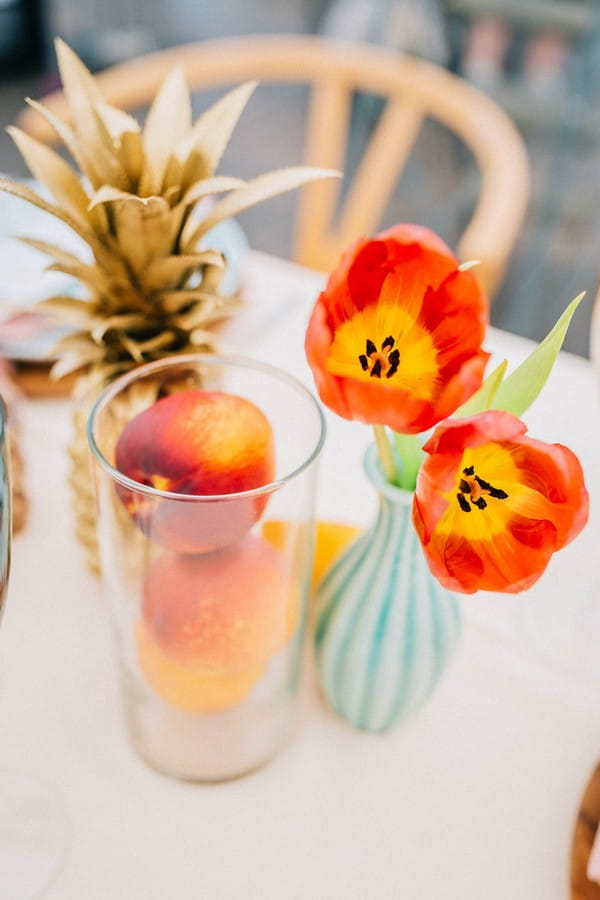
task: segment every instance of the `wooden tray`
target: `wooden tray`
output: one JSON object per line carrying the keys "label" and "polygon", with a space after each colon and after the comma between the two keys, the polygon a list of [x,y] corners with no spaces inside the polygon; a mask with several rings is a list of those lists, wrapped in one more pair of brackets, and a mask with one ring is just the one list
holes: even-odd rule
{"label": "wooden tray", "polygon": [[588,881],[586,874],[587,863],[595,836],[600,820],[600,764],[599,762],[585,789],[582,799],[574,830],[571,857],[571,871],[570,875],[571,893],[571,900],[600,900],[600,886]]}

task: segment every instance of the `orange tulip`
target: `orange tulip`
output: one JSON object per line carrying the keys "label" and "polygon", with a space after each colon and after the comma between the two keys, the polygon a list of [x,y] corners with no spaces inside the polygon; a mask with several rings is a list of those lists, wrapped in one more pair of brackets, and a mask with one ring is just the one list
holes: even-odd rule
{"label": "orange tulip", "polygon": [[485,590],[515,593],[530,587],[544,571],[553,553],[573,539],[585,525],[588,515],[588,498],[579,461],[569,449],[559,444],[549,444],[526,437],[526,425],[508,412],[490,410],[468,419],[447,421],[438,426],[423,448],[427,454],[419,472],[413,505],[413,520],[432,572],[445,587],[465,593]]}
{"label": "orange tulip", "polygon": [[480,387],[489,355],[481,349],[487,323],[487,300],[473,273],[459,270],[457,260],[441,239],[424,227],[401,224],[368,240],[359,241],[342,257],[315,305],[307,330],[305,349],[321,400],[341,417],[378,425],[386,425],[399,433],[418,434],[451,414]]}

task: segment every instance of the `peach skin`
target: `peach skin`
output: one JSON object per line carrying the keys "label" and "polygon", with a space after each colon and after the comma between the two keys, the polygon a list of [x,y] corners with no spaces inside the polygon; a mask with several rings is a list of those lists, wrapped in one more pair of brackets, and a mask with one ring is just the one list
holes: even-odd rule
{"label": "peach skin", "polygon": [[143,619],[155,643],[172,659],[216,676],[245,676],[249,672],[260,670],[271,656],[283,647],[295,629],[299,614],[298,591],[286,560],[269,542],[251,533],[234,546],[209,554],[191,556],[165,552],[151,563],[145,581],[143,601]]}
{"label": "peach skin", "polygon": [[[115,463],[117,469],[136,482],[167,492],[190,496],[190,500],[138,494],[123,488],[120,495],[130,514],[146,535],[172,551],[189,554],[208,552],[234,543],[242,538],[262,514],[268,495],[239,496],[268,484],[274,479],[274,444],[271,426],[262,412],[250,401],[238,395],[194,389],[179,392],[162,398],[132,419],[124,428],[116,444]],[[209,499],[196,503],[192,498],[197,496]]]}
{"label": "peach skin", "polygon": [[169,705],[190,713],[215,712],[233,707],[244,700],[262,673],[261,669],[233,675],[217,675],[206,672],[193,666],[185,665],[173,659],[164,652],[154,639],[145,623],[141,620],[136,627],[136,644],[140,668],[147,682],[160,697]]}

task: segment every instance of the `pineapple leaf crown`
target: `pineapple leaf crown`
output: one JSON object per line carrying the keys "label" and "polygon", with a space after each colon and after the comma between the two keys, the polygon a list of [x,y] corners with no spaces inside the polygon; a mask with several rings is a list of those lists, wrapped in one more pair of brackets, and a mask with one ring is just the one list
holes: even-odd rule
{"label": "pineapple leaf crown", "polygon": [[[37,304],[74,329],[55,346],[52,374],[57,378],[86,366],[102,382],[140,363],[162,356],[214,347],[211,325],[235,311],[237,299],[218,292],[226,262],[222,254],[204,246],[204,238],[216,224],[264,200],[313,180],[340,174],[328,169],[296,167],[272,171],[247,181],[214,173],[256,82],[245,83],[227,93],[193,122],[190,96],[182,66],[173,70],[156,94],[142,128],[134,117],[104,101],[92,73],[62,40],[56,40],[57,59],[72,124],[68,124],[43,105],[31,99],[27,102],[45,118],[74,161],[76,169],[54,150],[14,126],[8,129],[34,178],[46,187],[53,201],[45,199],[29,187],[1,176],[0,189],[26,200],[65,223],[90,248],[85,259],[49,242],[23,238],[26,243],[52,258],[50,269],[71,275],[87,288],[85,297],[55,296]],[[200,204],[212,194],[213,204]]]}

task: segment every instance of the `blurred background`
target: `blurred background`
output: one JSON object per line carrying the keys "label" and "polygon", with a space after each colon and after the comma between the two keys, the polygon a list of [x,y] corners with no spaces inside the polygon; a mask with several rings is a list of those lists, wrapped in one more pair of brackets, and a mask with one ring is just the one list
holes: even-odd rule
{"label": "blurred background", "polygon": [[[588,356],[590,311],[600,271],[600,5],[599,0],[286,0],[285,4],[263,0],[61,0],[0,0],[0,171],[26,178],[26,169],[4,129],[17,116],[26,95],[37,97],[58,86],[52,38],[60,34],[94,70],[161,47],[212,37],[246,33],[314,33],[373,42],[435,61],[483,88],[509,113],[525,138],[532,164],[533,188],[528,216],[505,280],[492,309],[492,323],[532,338],[542,338],[572,297],[586,289],[587,297],[567,337],[566,349]],[[423,130],[404,175],[390,203],[384,224],[410,220],[431,226],[454,246],[479,186],[474,164],[449,137],[433,126]],[[301,161],[300,96],[266,85],[255,93],[221,165],[221,171],[243,177]],[[275,199],[239,217],[253,247],[285,256],[289,246],[292,196]],[[372,97],[357,104],[347,167],[354,167],[380,108]]]}

